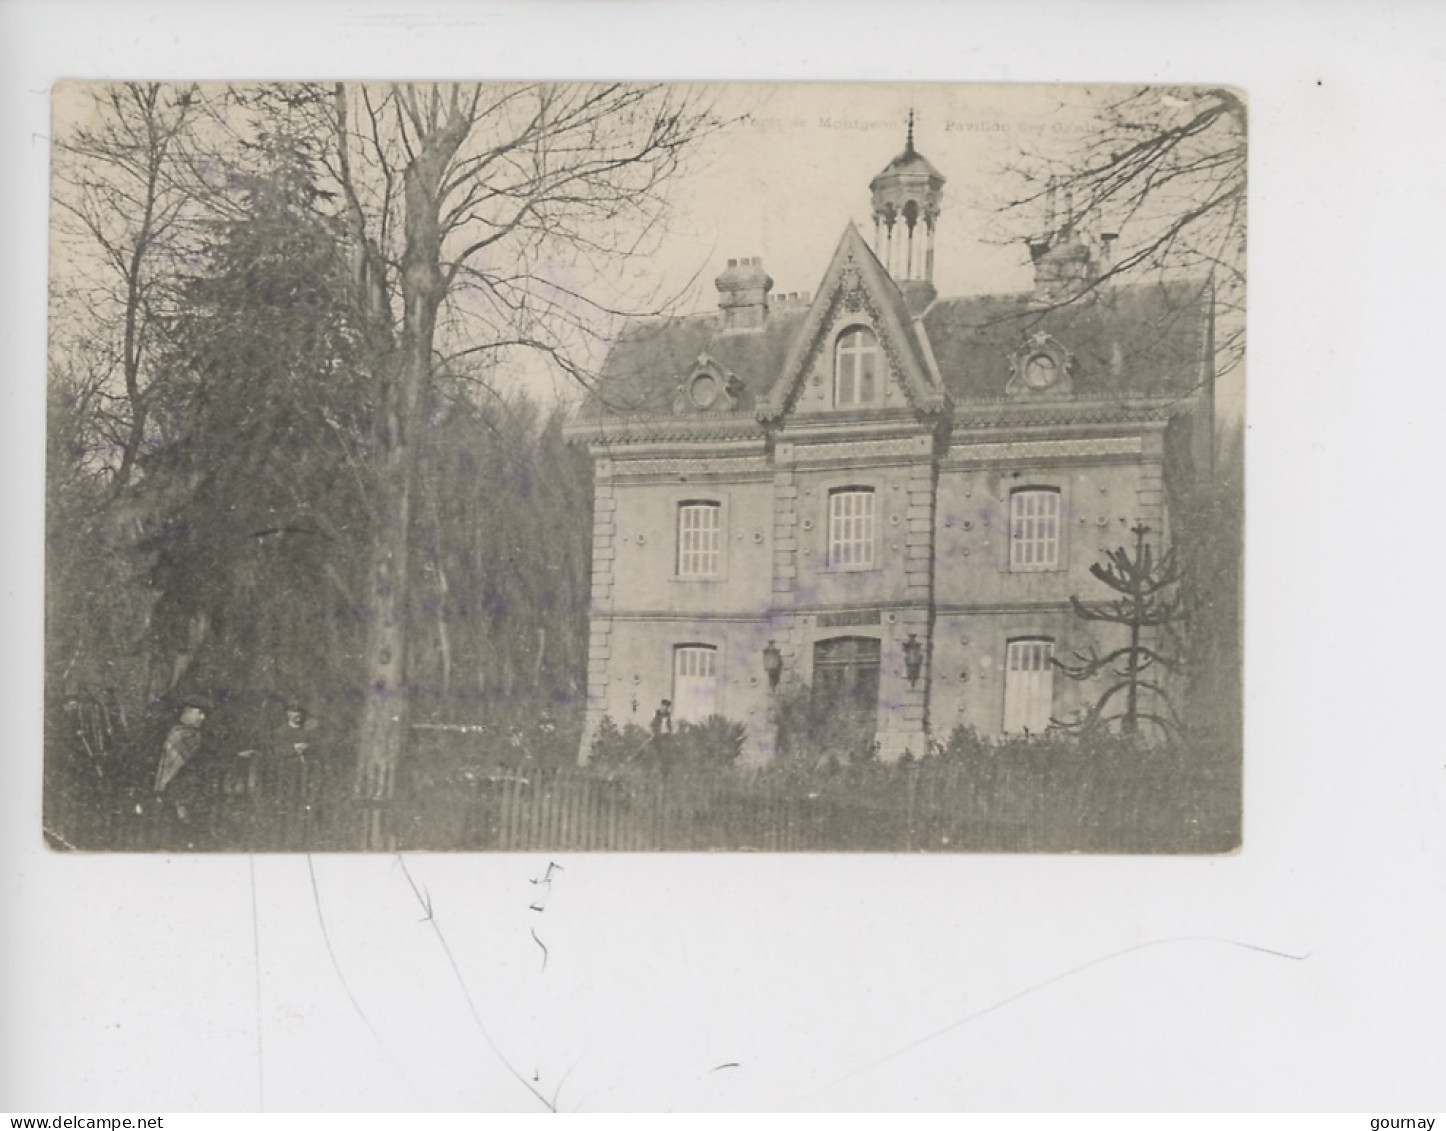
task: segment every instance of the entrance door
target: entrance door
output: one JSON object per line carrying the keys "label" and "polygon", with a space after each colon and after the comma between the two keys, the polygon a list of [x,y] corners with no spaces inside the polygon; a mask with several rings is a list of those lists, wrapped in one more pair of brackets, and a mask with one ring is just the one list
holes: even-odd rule
{"label": "entrance door", "polygon": [[878,639],[865,637],[840,637],[818,642],[814,648],[813,713],[816,727],[841,757],[853,757],[865,752],[874,740],[877,726],[880,679],[880,643]]}

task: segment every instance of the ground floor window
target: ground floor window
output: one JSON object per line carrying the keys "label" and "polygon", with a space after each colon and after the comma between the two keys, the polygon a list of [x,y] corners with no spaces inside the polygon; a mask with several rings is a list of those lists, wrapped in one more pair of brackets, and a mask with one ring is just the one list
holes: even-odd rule
{"label": "ground floor window", "polygon": [[1003,731],[1007,733],[1041,734],[1048,728],[1053,710],[1054,667],[1052,663],[1053,641],[1046,638],[1020,638],[1007,643]]}
{"label": "ground floor window", "polygon": [[678,721],[699,722],[717,712],[717,647],[699,644],[677,645],[674,650],[673,703],[673,718]]}

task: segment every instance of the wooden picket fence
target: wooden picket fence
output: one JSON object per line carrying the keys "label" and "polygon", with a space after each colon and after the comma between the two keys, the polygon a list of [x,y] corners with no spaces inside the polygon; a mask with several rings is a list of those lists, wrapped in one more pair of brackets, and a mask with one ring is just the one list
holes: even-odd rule
{"label": "wooden picket fence", "polygon": [[806,773],[752,772],[726,767],[682,766],[666,771],[608,773],[578,768],[526,768],[410,791],[382,806],[363,805],[348,796],[330,795],[305,805],[288,798],[264,797],[224,781],[182,813],[147,794],[97,788],[67,805],[48,806],[47,832],[56,847],[130,851],[397,851],[700,852],[1222,852],[1239,845],[1239,780],[1195,771],[1179,762],[1103,766],[1046,752],[1033,757],[984,757],[970,764],[928,763],[906,767],[864,766]]}

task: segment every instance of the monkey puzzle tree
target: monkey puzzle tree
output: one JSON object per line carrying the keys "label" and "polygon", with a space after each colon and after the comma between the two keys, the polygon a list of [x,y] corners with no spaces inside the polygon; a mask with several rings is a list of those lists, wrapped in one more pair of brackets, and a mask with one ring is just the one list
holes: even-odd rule
{"label": "monkey puzzle tree", "polygon": [[1151,530],[1139,522],[1130,531],[1136,536],[1133,550],[1121,547],[1107,553],[1105,562],[1091,565],[1090,573],[1119,596],[1112,600],[1087,602],[1072,594],[1070,600],[1076,616],[1088,622],[1118,625],[1128,629],[1129,643],[1102,653],[1093,643],[1087,652],[1075,651],[1072,664],[1054,658],[1051,662],[1073,681],[1088,681],[1104,675],[1110,682],[1078,721],[1063,725],[1070,729],[1086,729],[1118,723],[1122,734],[1135,735],[1144,721],[1166,731],[1178,729],[1179,719],[1163,679],[1184,670],[1184,659],[1164,651],[1166,630],[1184,620],[1186,612],[1181,586],[1185,573],[1172,548],[1158,557],[1146,539]]}

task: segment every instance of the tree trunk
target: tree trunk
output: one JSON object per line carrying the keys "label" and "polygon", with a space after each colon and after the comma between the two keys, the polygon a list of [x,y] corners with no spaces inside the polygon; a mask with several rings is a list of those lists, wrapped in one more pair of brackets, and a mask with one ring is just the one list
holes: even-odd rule
{"label": "tree trunk", "polygon": [[[406,167],[404,182],[404,253],[400,274],[404,304],[400,357],[395,379],[385,381],[382,488],[369,580],[371,603],[365,654],[366,692],[359,735],[357,785],[363,800],[385,803],[394,793],[408,723],[407,648],[408,590],[408,551],[418,415],[422,389],[430,377],[436,318],[447,289],[440,265],[442,231],[439,219],[439,186],[447,166],[465,136],[469,122],[455,116],[418,139],[415,158]],[[382,848],[379,821],[369,823],[369,847]]]}
{"label": "tree trunk", "polygon": [[448,620],[448,603],[449,591],[443,547],[441,510],[437,498],[437,484],[434,476],[428,486],[433,538],[433,558],[437,581],[437,592],[436,627],[441,668],[440,679],[440,692],[444,701],[450,699],[452,663],[452,653]]}

